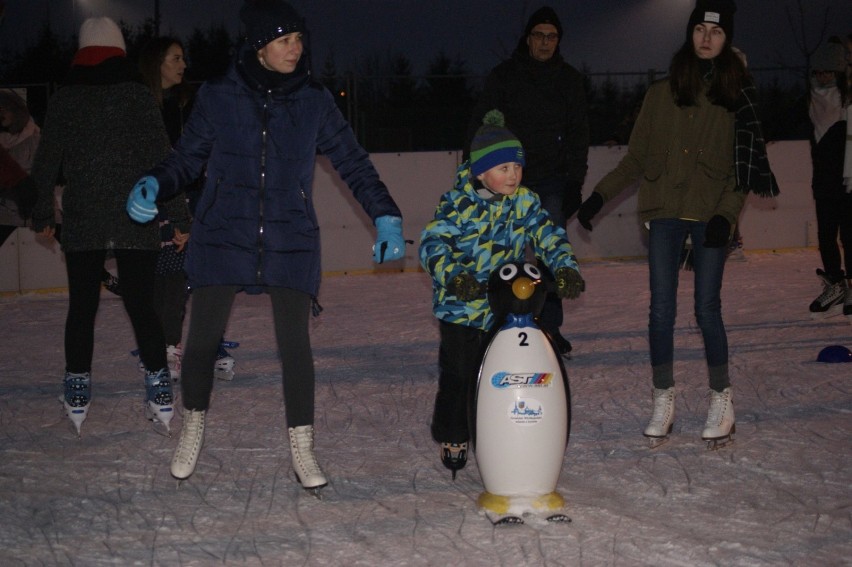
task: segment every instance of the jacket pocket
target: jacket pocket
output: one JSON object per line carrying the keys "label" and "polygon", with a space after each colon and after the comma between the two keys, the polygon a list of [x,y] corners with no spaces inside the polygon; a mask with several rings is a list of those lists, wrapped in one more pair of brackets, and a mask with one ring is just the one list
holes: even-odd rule
{"label": "jacket pocket", "polygon": [[660,177],[664,172],[666,168],[666,162],[667,154],[656,154],[648,157],[647,164],[644,171],[644,178],[646,181],[653,182],[660,178]]}
{"label": "jacket pocket", "polygon": [[702,173],[709,178],[714,180],[723,181],[730,179],[733,175],[733,170],[731,160],[709,154],[705,152],[701,152],[698,158],[697,165],[698,171]]}

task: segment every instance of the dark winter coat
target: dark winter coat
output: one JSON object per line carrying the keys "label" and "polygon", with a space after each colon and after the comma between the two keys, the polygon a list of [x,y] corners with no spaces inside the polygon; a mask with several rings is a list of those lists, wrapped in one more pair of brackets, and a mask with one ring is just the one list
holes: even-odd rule
{"label": "dark winter coat", "polygon": [[50,100],[32,170],[39,197],[33,216],[33,227],[37,232],[54,224],[54,188],[61,172],[66,181],[62,199],[63,211],[62,249],[67,252],[108,249],[160,249],[160,238],[156,222],[143,225],[131,220],[126,211],[128,193],[141,174],[160,161],[168,152],[169,144],[159,109],[149,90],[137,78],[135,69],[124,57],[114,57],[94,66],[73,67],[68,86],[61,88]]}
{"label": "dark winter coat", "polygon": [[524,168],[524,183],[529,186],[551,178],[564,178],[576,185],[582,185],[586,174],[590,137],[584,76],[567,62],[557,53],[546,62],[540,62],[530,57],[525,43],[521,43],[510,58],[496,66],[487,77],[483,91],[473,111],[468,133],[468,143],[482,123],[482,118],[489,110],[498,109],[504,114],[507,128],[519,138],[526,153],[526,164]]}
{"label": "dark winter coat", "polygon": [[813,170],[812,179],[813,198],[823,200],[844,200],[848,198],[847,189],[843,182],[843,173],[846,137],[846,120],[840,120],[831,126],[817,143],[812,134],[811,139],[811,153]]}
{"label": "dark winter coat", "polygon": [[191,116],[173,153],[150,173],[160,182],[160,197],[167,198],[199,175],[206,163],[207,177],[196,209],[185,267],[191,286],[234,285],[256,292],[267,286],[287,287],[317,296],[321,274],[319,227],[312,197],[312,188],[316,153],[326,155],[372,220],[385,215],[402,215],[327,90],[310,77],[303,60],[293,73],[283,74],[266,71],[257,62],[256,53],[245,45],[225,77],[206,82],[198,91]]}

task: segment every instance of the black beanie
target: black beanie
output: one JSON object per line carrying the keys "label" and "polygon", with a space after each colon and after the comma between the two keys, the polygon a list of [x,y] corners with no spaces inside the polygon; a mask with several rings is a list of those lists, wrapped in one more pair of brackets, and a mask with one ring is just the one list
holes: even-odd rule
{"label": "black beanie", "polygon": [[537,25],[542,24],[550,24],[556,27],[560,41],[564,30],[563,29],[560,21],[555,11],[550,6],[544,6],[533,13],[528,20],[524,33],[524,38],[528,37],[533,28]]}
{"label": "black beanie", "polygon": [[734,0],[697,0],[696,6],[691,15],[687,27],[687,41],[692,42],[693,31],[696,25],[706,22],[716,24],[724,30],[726,37],[726,42],[729,46],[733,38],[734,30],[734,15],[737,8]]}
{"label": "black beanie", "polygon": [[246,42],[258,51],[267,44],[277,38],[294,32],[305,32],[304,19],[293,7],[283,0],[246,0],[240,12],[240,17],[246,28]]}

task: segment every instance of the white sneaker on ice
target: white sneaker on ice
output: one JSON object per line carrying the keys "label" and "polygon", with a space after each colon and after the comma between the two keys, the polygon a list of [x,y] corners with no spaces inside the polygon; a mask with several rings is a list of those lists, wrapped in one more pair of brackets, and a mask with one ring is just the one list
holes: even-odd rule
{"label": "white sneaker on ice", "polygon": [[735,419],[734,410],[732,402],[732,391],[731,387],[727,387],[721,392],[710,389],[710,404],[707,418],[704,429],[702,433],[702,439],[710,442],[710,447],[715,448],[721,442],[730,440],[735,432]]}
{"label": "white sneaker on ice", "polygon": [[660,444],[666,440],[672,429],[674,417],[675,387],[674,386],[664,389],[653,388],[653,411],[651,419],[642,434],[649,438],[652,448]]}

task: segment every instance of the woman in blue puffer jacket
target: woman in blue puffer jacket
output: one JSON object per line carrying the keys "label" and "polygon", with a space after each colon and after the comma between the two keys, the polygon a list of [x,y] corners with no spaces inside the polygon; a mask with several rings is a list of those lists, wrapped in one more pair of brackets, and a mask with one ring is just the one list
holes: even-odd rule
{"label": "woman in blue puffer jacket", "polygon": [[246,40],[226,76],[206,83],[199,89],[191,116],[173,153],[138,182],[128,200],[128,214],[137,221],[148,222],[157,211],[156,202],[169,198],[199,176],[206,164],[206,181],[198,203],[185,268],[193,291],[191,317],[182,370],[184,425],[171,465],[171,475],[182,480],[192,475],[203,442],[204,422],[211,395],[215,355],[237,291],[270,293],[278,346],[284,372],[283,385],[293,467],[303,488],[316,490],[328,483],[313,453],[314,371],[307,322],[318,291],[321,276],[319,228],[311,194],[316,153],[326,155],[378,229],[373,258],[379,263],[400,258],[405,254],[400,211],[327,90],[311,78],[303,36],[306,32],[303,18],[284,0],[247,0],[239,14],[246,28]]}

